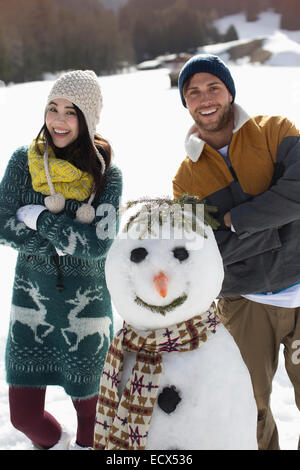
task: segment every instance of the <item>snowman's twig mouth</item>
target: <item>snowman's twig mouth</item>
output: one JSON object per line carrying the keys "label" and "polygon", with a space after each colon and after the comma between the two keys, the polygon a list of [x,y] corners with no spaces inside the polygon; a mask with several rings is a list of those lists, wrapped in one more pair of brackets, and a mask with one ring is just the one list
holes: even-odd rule
{"label": "snowman's twig mouth", "polygon": [[170,303],[170,304],[163,306],[152,305],[145,302],[140,298],[138,296],[135,298],[135,302],[142,307],[150,310],[154,312],[159,313],[162,315],[164,315],[168,312],[183,304],[186,300],[188,295],[184,294],[183,295],[177,298]]}

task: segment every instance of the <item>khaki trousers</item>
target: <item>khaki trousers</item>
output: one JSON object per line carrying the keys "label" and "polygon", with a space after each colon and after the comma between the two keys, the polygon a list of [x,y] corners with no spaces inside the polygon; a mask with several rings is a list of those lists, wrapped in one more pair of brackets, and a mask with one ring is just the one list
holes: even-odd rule
{"label": "khaki trousers", "polygon": [[[296,404],[300,412],[300,308],[285,308],[272,306],[251,301],[240,296],[221,299],[218,303],[218,314],[222,322],[231,334],[238,346],[250,373],[256,402],[258,410],[258,419],[257,432],[258,446],[260,450],[279,450],[279,444],[277,428],[270,407],[270,397],[272,389],[272,382],[277,369],[280,344],[284,345],[285,368],[294,388]],[[300,437],[297,448],[300,450]]]}

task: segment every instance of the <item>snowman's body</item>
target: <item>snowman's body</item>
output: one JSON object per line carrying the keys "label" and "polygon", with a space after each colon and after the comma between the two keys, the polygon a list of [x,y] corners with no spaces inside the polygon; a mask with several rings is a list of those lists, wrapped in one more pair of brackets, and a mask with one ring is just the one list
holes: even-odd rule
{"label": "snowman's body", "polygon": [[[180,400],[175,409],[168,413],[161,408],[157,399],[153,413],[146,449],[166,450],[187,449],[206,450],[257,449],[256,431],[257,415],[249,374],[243,362],[238,349],[232,338],[223,325],[219,325],[215,334],[207,343],[196,350],[183,353],[173,352],[163,355],[163,373],[161,378],[158,396],[164,391],[175,397],[171,389],[178,393]],[[135,361],[135,353],[125,353],[124,370],[120,388],[120,393],[125,385]]]}
{"label": "snowman's body", "polygon": [[[197,349],[184,352],[165,352],[162,356],[162,374],[148,434],[146,449],[257,449],[256,431],[257,421],[257,411],[250,376],[235,342],[223,325],[219,323],[215,333]],[[191,237],[183,233],[181,238],[170,236],[167,240],[160,226],[160,238],[139,239],[137,230],[132,236],[118,237],[114,242],[108,254],[106,265],[106,277],[113,303],[118,313],[128,324],[137,330],[150,331],[168,327],[188,320],[208,310],[211,304],[220,292],[223,279],[223,267],[221,257],[211,228],[205,226],[206,237],[197,234],[191,242]],[[135,361],[135,354],[124,351],[124,368],[119,386],[121,396]]]}

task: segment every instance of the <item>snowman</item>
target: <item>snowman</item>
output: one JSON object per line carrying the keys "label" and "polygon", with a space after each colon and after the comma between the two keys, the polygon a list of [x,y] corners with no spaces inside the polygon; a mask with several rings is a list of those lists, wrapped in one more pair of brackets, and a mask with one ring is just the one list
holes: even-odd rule
{"label": "snowman", "polygon": [[210,224],[212,219],[204,204],[195,203],[195,198],[182,198],[174,202],[165,198],[140,200],[127,205],[134,214],[128,215],[124,228],[111,246],[106,262],[106,280],[115,308],[124,322],[122,327],[115,336],[109,348],[100,383],[95,429],[94,449],[99,450],[190,450],[197,449],[202,450],[257,449],[256,431],[257,413],[250,377],[239,351],[232,337],[218,320],[215,301],[221,289],[224,274],[221,256]]}

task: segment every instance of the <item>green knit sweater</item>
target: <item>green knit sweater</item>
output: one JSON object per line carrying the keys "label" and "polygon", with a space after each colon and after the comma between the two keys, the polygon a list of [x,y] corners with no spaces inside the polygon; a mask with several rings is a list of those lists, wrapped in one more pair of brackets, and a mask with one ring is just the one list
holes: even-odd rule
{"label": "green knit sweater", "polygon": [[[107,252],[118,229],[119,222],[117,214],[122,188],[122,179],[120,170],[112,164],[106,171],[106,187],[101,197],[92,201],[97,215],[93,224],[81,224],[75,221],[75,213],[81,202],[67,199],[64,211],[59,214],[53,214],[46,210],[39,216],[36,231],[28,228],[16,218],[17,208],[29,204],[44,204],[45,196],[33,190],[27,160],[28,147],[22,147],[15,152],[11,158],[0,186],[0,243],[8,245],[19,251],[15,272],[9,333],[6,350],[7,383],[17,386],[35,386],[61,385],[72,398],[86,398],[97,394],[102,370],[107,350],[113,334],[112,310],[110,298],[105,281],[104,266]],[[65,256],[58,256],[55,247],[68,254]]]}

